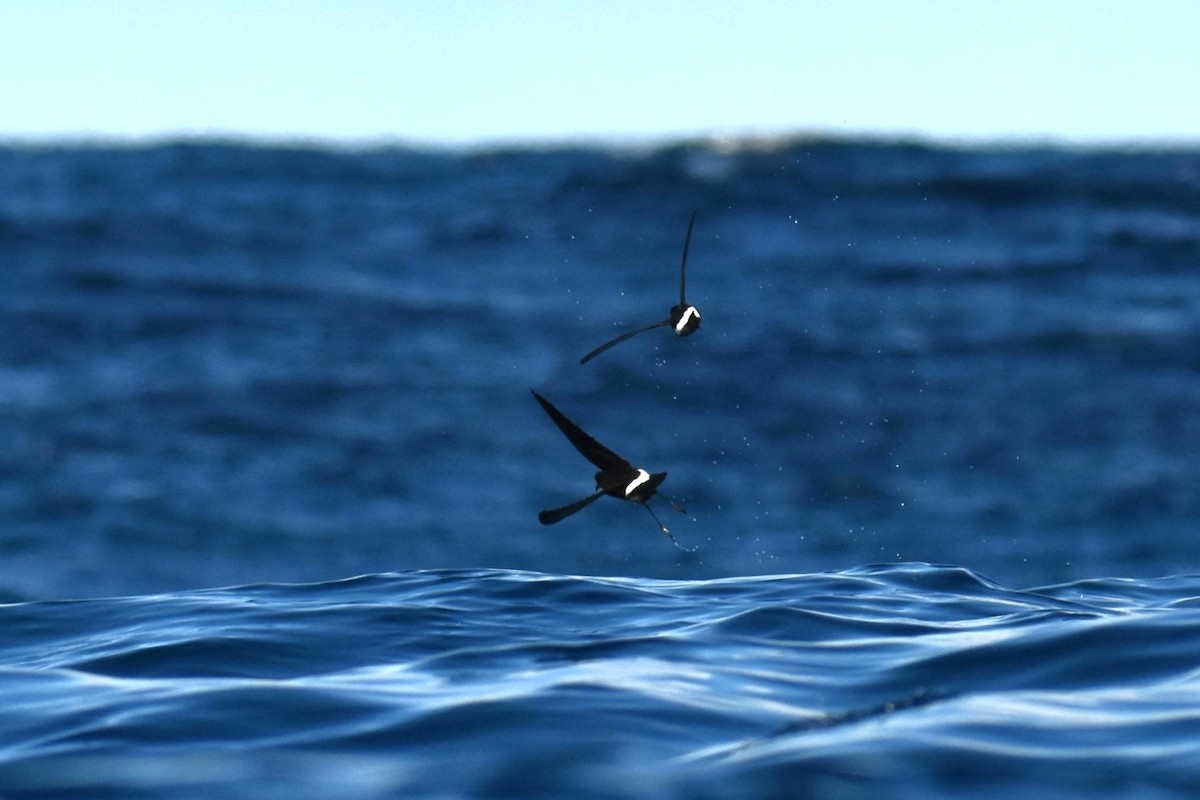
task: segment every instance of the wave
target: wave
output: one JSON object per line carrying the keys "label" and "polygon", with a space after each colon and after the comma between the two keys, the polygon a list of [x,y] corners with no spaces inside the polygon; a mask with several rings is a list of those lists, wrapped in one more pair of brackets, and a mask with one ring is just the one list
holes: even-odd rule
{"label": "wave", "polygon": [[21,603],[0,607],[0,689],[6,699],[0,731],[0,794],[144,792],[160,797],[261,796],[266,789],[293,797],[326,797],[331,788],[361,796],[784,797],[905,793],[907,797],[992,796],[1035,787],[1081,798],[1105,785],[1123,797],[1150,789],[1183,795],[1200,776],[1194,741],[1200,707],[1200,577],[1087,581],[1026,590],[1009,589],[962,568],[906,563],[826,573],[693,581],[586,577],[497,570],[424,571],[375,575],[312,585],[267,585],[94,600]]}

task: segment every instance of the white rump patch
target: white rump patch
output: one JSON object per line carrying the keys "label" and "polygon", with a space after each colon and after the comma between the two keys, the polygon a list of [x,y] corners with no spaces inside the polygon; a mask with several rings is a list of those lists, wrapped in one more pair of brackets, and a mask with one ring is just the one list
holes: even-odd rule
{"label": "white rump patch", "polygon": [[693,306],[688,306],[678,322],[675,326],[674,329],[677,334],[681,334],[685,329],[692,318],[699,318],[701,313]]}
{"label": "white rump patch", "polygon": [[643,469],[639,468],[637,477],[626,486],[624,493],[625,497],[629,497],[639,486],[649,481],[650,477],[649,473]]}

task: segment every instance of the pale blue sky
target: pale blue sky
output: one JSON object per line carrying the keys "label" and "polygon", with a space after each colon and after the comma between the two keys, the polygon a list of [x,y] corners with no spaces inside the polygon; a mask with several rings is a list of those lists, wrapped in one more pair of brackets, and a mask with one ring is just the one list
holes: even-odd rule
{"label": "pale blue sky", "polygon": [[949,140],[1047,139],[1070,142],[1200,142],[1200,3],[1189,0],[1051,0],[813,1],[694,0],[393,0],[0,0],[0,139],[170,136],[200,134],[302,139],[460,144],[558,140],[655,140],[679,135],[817,133],[913,134]]}

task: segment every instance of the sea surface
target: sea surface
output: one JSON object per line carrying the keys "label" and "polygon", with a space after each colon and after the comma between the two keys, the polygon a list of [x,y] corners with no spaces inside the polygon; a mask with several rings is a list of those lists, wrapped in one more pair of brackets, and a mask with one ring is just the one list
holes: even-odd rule
{"label": "sea surface", "polygon": [[[120,145],[0,145],[0,798],[707,798],[1192,797],[1200,774],[1200,150],[981,146],[804,138],[621,146],[457,150],[197,141]],[[638,506],[606,497],[552,527],[536,515],[591,493],[594,471],[540,409],[531,387],[624,459],[669,476],[651,507],[679,541],[675,545]],[[678,298],[683,239],[693,212],[686,299],[702,311],[702,328],[687,339],[651,329],[580,366],[582,355],[628,328],[665,319]]]}

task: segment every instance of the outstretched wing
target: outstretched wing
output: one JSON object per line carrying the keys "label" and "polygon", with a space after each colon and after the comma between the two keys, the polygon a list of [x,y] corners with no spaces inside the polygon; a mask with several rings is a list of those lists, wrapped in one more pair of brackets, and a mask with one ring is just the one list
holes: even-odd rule
{"label": "outstretched wing", "polygon": [[633,469],[631,464],[595,440],[571,421],[547,400],[535,391],[530,390],[546,412],[578,451],[589,461],[602,471],[616,469]]}
{"label": "outstretched wing", "polygon": [[541,511],[538,516],[539,522],[544,525],[550,525],[558,522],[576,513],[602,496],[604,491],[598,491],[590,495],[560,508]]}
{"label": "outstretched wing", "polygon": [[669,326],[673,324],[671,320],[665,320],[631,330],[624,333],[591,351],[580,360],[580,364],[584,364],[603,352],[620,343],[638,334],[655,328]]}
{"label": "outstretched wing", "polygon": [[686,267],[693,228],[697,213],[693,211],[690,219],[683,250],[681,269],[680,302],[680,306],[688,306],[685,296],[686,290]]}

